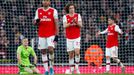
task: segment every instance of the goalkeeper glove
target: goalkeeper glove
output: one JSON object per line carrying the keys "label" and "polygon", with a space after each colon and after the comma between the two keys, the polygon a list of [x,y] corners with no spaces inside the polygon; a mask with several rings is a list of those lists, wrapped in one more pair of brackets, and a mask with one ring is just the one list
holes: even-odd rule
{"label": "goalkeeper glove", "polygon": [[54,39],[55,42],[58,42],[58,35],[56,35]]}

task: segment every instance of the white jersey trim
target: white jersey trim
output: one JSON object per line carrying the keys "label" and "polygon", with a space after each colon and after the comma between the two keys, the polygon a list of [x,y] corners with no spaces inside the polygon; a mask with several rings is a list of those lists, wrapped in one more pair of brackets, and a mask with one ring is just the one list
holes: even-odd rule
{"label": "white jersey trim", "polygon": [[38,11],[39,9],[43,9],[43,10],[46,11],[51,8],[52,9],[54,9],[54,16],[53,14],[54,19],[58,19],[58,14],[57,10],[51,7],[49,7],[49,8],[45,10],[44,9],[45,8],[41,7],[37,9],[35,15],[34,20],[35,18],[35,20],[39,18],[38,15]]}

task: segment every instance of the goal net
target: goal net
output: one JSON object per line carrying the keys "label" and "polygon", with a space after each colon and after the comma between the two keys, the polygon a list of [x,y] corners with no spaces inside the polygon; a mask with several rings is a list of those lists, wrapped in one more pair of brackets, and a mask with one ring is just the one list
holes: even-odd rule
{"label": "goal net", "polygon": [[[113,15],[115,19],[116,18],[118,26],[123,30],[124,34],[119,36],[119,43],[118,56],[121,61],[125,64],[126,68],[126,73],[130,74],[134,73],[134,0],[51,0],[51,7],[53,7],[58,10],[59,20],[59,40],[55,49],[55,66],[54,66],[56,74],[64,74],[67,69],[69,69],[69,57],[66,48],[66,40],[63,25],[62,19],[65,14],[64,7],[69,3],[74,3],[77,7],[76,12],[81,14],[82,18],[83,26],[81,29],[81,42],[80,57],[81,55],[80,62],[80,66],[79,66],[81,73],[86,74],[91,74],[96,73],[94,74],[104,73],[106,69],[105,47],[106,39],[106,35],[101,35],[98,37],[96,37],[96,34],[99,30],[102,31],[106,29],[108,25],[107,24],[107,17]],[[17,62],[16,54],[17,48],[21,43],[21,38],[22,40],[25,36],[26,37],[30,40],[29,45],[33,47],[38,57],[38,62],[37,66],[41,72],[42,73],[44,73],[44,68],[42,67],[42,63],[41,52],[37,48],[38,43],[37,26],[33,25],[33,20],[35,16],[35,12],[37,8],[42,6],[42,0],[0,0],[0,74],[16,74],[18,73]],[[113,62],[112,61],[110,72],[113,73],[121,73],[121,69],[118,65]],[[91,53],[99,49],[100,51],[101,49],[100,53]],[[95,57],[93,58],[91,60],[91,57]],[[31,59],[30,57],[31,61],[34,61]]]}

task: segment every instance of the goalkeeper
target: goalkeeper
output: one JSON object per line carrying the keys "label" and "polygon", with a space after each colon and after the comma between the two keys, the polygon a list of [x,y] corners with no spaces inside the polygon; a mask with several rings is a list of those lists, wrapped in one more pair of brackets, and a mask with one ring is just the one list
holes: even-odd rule
{"label": "goalkeeper", "polygon": [[[28,46],[28,40],[29,39],[26,38],[22,39],[22,45],[18,47],[17,52],[17,58],[18,62],[19,72],[21,74],[35,74],[33,73],[38,74],[40,73],[38,69],[36,68],[37,58],[37,57],[33,49],[31,48],[33,47]],[[35,63],[31,64],[29,58],[31,54],[34,58],[34,62]]]}

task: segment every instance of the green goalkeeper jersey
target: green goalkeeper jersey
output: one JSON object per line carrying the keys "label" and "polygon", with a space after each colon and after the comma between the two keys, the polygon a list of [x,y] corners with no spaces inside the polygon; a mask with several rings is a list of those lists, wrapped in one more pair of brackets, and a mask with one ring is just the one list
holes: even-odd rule
{"label": "green goalkeeper jersey", "polygon": [[21,46],[19,46],[17,50],[17,54],[19,54],[21,58],[21,64],[27,66],[31,65],[30,62],[29,57],[30,55],[35,56],[35,52],[32,47],[28,46],[26,49],[22,44]]}

